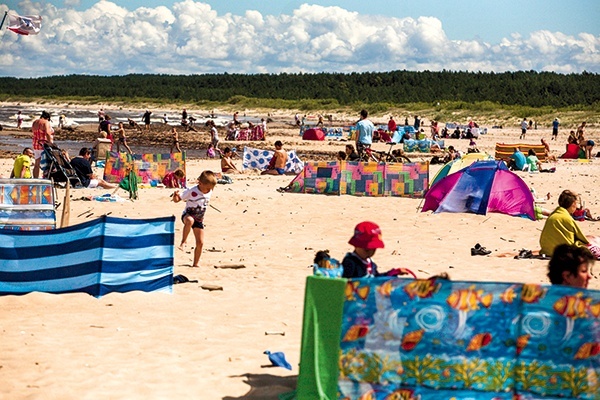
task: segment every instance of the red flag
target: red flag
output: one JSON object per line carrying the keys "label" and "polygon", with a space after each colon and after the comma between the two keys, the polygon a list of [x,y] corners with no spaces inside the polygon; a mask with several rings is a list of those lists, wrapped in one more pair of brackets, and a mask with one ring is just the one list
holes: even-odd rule
{"label": "red flag", "polygon": [[40,31],[41,27],[42,17],[40,16],[21,16],[17,15],[9,14],[9,20],[8,29],[18,34],[25,35],[37,35]]}

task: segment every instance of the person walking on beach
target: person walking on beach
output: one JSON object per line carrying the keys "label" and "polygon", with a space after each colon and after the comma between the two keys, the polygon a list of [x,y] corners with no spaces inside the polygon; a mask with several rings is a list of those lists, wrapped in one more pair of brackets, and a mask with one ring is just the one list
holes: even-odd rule
{"label": "person walking on beach", "polygon": [[209,120],[208,125],[209,123],[210,128],[211,142],[216,152],[217,149],[218,151],[219,135],[215,123],[213,120]]}
{"label": "person walking on beach", "polygon": [[560,123],[558,119],[559,118],[555,118],[552,123],[552,136],[551,140],[557,140],[558,132]]}
{"label": "person walking on beach", "polygon": [[362,155],[365,149],[370,147],[372,143],[373,137],[373,133],[375,129],[374,124],[368,119],[368,114],[367,110],[363,109],[360,113],[360,120],[356,123],[357,133],[356,146],[359,156],[363,156]]}
{"label": "person walking on beach", "polygon": [[521,132],[520,139],[525,139],[525,136],[527,132],[528,126],[529,125],[526,118],[525,117],[521,123]]}
{"label": "person walking on beach", "polygon": [[177,153],[181,153],[181,150],[179,145],[178,130],[177,132],[176,128],[172,128],[172,133],[173,141],[170,149],[170,153],[174,153],[174,149],[178,150],[177,151]]}
{"label": "person walking on beach", "polygon": [[32,146],[34,150],[35,163],[33,173],[34,178],[39,179],[41,158],[44,149],[43,144],[52,144],[54,131],[52,128],[50,123],[51,117],[47,111],[43,111],[40,117],[33,122],[32,127],[32,131],[33,135],[32,140]]}
{"label": "person walking on beach", "polygon": [[128,145],[127,143],[126,136],[123,124],[124,123],[120,122],[118,124],[119,128],[117,132],[117,137],[116,146],[117,152],[120,152],[120,147],[121,145],[126,149],[129,154],[133,154],[131,149]]}
{"label": "person walking on beach", "polygon": [[148,131],[150,130],[151,118],[152,111],[146,110],[142,117],[142,121],[144,122],[145,126],[145,130]]}
{"label": "person walking on beach", "polygon": [[193,231],[195,237],[196,245],[194,251],[192,267],[199,267],[199,262],[202,252],[204,241],[204,226],[203,221],[213,190],[217,183],[216,175],[211,171],[206,170],[202,172],[197,181],[197,185],[186,190],[180,195],[178,191],[174,191],[172,199],[176,203],[182,201],[186,201],[186,206],[182,214],[182,221],[184,225],[182,236],[182,240],[178,249],[183,249],[185,245],[190,232]]}
{"label": "person walking on beach", "polygon": [[17,129],[21,129],[23,120],[22,112],[19,110],[17,114]]}

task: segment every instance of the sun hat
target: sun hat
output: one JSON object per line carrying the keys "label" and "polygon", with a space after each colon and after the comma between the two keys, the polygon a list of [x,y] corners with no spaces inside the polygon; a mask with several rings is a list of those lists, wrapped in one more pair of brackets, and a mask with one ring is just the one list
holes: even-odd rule
{"label": "sun hat", "polygon": [[381,237],[381,231],[380,227],[376,224],[367,220],[356,225],[353,236],[348,243],[356,247],[360,248],[369,249],[373,249],[384,248],[384,243]]}

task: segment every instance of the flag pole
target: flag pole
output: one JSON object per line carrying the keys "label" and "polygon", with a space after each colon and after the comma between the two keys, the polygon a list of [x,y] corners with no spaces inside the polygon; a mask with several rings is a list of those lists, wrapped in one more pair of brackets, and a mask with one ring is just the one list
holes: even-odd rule
{"label": "flag pole", "polygon": [[8,13],[8,11],[5,11],[5,13],[3,17],[1,22],[0,23],[0,30],[1,30],[3,26]]}

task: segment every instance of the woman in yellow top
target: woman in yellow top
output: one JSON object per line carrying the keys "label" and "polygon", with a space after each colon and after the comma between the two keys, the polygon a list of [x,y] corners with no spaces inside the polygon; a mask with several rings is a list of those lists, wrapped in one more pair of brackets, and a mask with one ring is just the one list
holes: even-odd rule
{"label": "woman in yellow top", "polygon": [[573,219],[572,214],[577,208],[577,194],[569,190],[565,190],[560,195],[558,201],[559,205],[550,215],[546,221],[540,237],[541,254],[548,256],[552,256],[556,247],[562,244],[574,245],[580,247],[587,247],[598,260],[600,257],[600,248],[595,244],[591,244],[587,237],[583,233],[580,228],[577,221]]}

